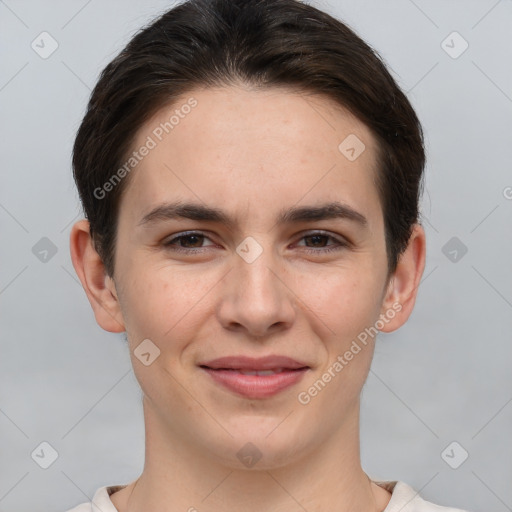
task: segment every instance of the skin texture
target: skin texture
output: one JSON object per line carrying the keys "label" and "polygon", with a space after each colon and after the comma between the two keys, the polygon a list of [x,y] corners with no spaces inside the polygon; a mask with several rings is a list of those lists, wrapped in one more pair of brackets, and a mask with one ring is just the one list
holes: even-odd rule
{"label": "skin texture", "polygon": [[[228,510],[293,512],[298,511],[383,511],[391,494],[368,479],[360,464],[359,435],[360,393],[369,372],[376,338],[369,338],[369,342],[306,406],[298,402],[297,394],[308,389],[348,349],[355,338],[399,303],[400,309],[379,329],[389,333],[404,324],[412,311],[425,261],[425,233],[418,224],[393,276],[388,276],[382,211],[374,179],[376,171],[376,142],[366,125],[327,98],[280,89],[256,90],[239,85],[222,88],[194,90],[171,106],[162,109],[140,129],[133,147],[138,149],[173,110],[193,96],[198,103],[134,168],[121,202],[113,279],[106,276],[102,262],[91,243],[86,219],[75,223],[70,238],[73,263],[101,327],[109,332],[126,332],[135,375],[142,389],[146,435],[146,458],[142,476],[111,497],[119,512],[196,510],[214,512]],[[247,399],[217,385],[197,364],[226,355],[264,356],[270,354],[287,355],[311,366],[301,382],[267,399]],[[179,199],[219,208],[234,219],[232,226],[210,221],[171,219],[138,226],[143,216],[160,203]],[[337,200],[364,214],[368,222],[366,228],[347,218],[284,224],[275,223],[282,208],[318,205]],[[146,367],[133,353],[143,339],[149,339],[160,349],[160,356]],[[352,162],[337,147],[351,133],[365,143],[365,151]],[[249,235],[263,248],[259,257],[250,264],[238,255],[236,248]],[[182,239],[181,246],[198,252],[186,255],[163,243],[188,230],[201,231],[206,238]],[[263,457],[249,469],[235,455],[248,442],[254,443]],[[306,237],[319,230],[328,234],[320,239]],[[348,245],[326,253],[344,238]]]}

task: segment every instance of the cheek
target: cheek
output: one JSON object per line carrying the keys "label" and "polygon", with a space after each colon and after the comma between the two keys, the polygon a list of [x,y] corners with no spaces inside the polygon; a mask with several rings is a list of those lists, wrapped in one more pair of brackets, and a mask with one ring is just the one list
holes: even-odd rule
{"label": "cheek", "polygon": [[302,278],[298,287],[301,291],[301,298],[307,307],[316,313],[323,321],[336,343],[343,344],[353,337],[358,335],[364,328],[373,323],[378,314],[380,305],[378,299],[379,292],[378,283],[378,277],[367,270],[359,271],[353,267],[340,269],[331,269],[327,272],[316,272]]}
{"label": "cheek", "polygon": [[[375,338],[369,335],[367,329],[379,317],[375,299],[376,293],[376,277],[367,272],[359,273],[352,268],[334,273],[322,281],[316,280],[317,288],[310,295],[309,308],[322,317],[322,325],[329,327],[317,333],[326,352],[321,366],[301,387],[302,394],[298,397],[301,404],[310,403],[305,410],[310,418],[322,415],[322,427],[327,433],[342,422],[347,413],[347,408],[356,407],[363,386],[367,378],[373,355]],[[309,289],[311,282],[303,285]]]}
{"label": "cheek", "polygon": [[183,270],[173,267],[151,266],[146,262],[137,265],[135,261],[126,270],[122,299],[122,309],[127,331],[130,335],[133,348],[144,339],[149,338],[163,351],[177,351],[180,338],[186,339],[186,328],[194,317],[201,314],[208,305],[208,293],[217,280],[207,272],[203,273],[200,279]]}

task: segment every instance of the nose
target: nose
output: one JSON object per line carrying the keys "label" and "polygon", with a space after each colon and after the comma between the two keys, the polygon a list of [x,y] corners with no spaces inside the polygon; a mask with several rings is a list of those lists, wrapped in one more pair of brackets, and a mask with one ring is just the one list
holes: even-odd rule
{"label": "nose", "polygon": [[237,255],[234,256],[233,268],[223,289],[223,294],[217,312],[220,322],[227,330],[243,332],[250,337],[261,338],[282,330],[289,329],[293,323],[296,315],[295,300],[295,295],[286,282],[283,267],[276,262],[271,250],[266,248],[256,260],[249,263]]}

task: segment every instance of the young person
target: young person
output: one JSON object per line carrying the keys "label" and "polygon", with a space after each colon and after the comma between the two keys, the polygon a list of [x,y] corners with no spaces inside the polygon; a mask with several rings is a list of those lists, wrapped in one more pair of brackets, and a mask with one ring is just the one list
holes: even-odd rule
{"label": "young person", "polygon": [[191,0],[174,7],[136,35],[103,72],[93,92],[74,145],[73,170],[86,218],[74,224],[70,239],[72,261],[101,328],[111,332],[126,332],[134,372],[143,392],[146,456],[143,472],[134,482],[100,487],[91,502],[77,506],[72,512],[274,511],[401,512],[456,511],[426,502],[404,481],[372,481],[361,467],[359,432],[360,393],[368,375],[378,331],[392,332],[405,323],[412,311],[425,262],[425,233],[417,217],[425,160],[422,129],[413,109],[375,52],[344,24],[308,4],[292,0]]}

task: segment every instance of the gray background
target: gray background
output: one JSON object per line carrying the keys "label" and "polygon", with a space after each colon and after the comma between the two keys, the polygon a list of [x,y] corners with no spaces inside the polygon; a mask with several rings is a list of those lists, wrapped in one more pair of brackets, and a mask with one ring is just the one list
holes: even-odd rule
{"label": "gray background", "polygon": [[[422,212],[428,239],[427,264],[414,313],[402,330],[379,337],[372,370],[362,393],[362,465],[373,479],[405,480],[430,501],[476,511],[512,511],[512,380],[510,371],[512,319],[511,225],[512,215],[512,86],[512,0],[356,1],[311,2],[346,21],[381,54],[414,105],[425,128],[428,157],[427,176]],[[90,92],[101,70],[141,25],[173,4],[168,1],[107,0],[73,1],[0,0],[0,69],[1,163],[0,216],[1,231],[0,300],[2,328],[0,367],[0,512],[65,510],[90,499],[99,486],[127,483],[141,474],[144,457],[144,431],[141,396],[121,334],[110,334],[99,329],[71,264],[68,241],[71,224],[81,216],[70,165],[72,143]],[[49,58],[43,60],[30,46],[42,31],[48,31],[60,46]],[[42,469],[30,455],[46,440],[59,455],[49,469]],[[454,59],[441,43],[455,30],[470,44],[466,51]],[[46,236],[58,251],[43,261],[31,249]],[[441,454],[452,441],[459,443],[449,455],[452,465],[460,461],[465,449],[470,457],[455,470],[446,463]],[[463,48],[461,39],[447,39],[453,54]],[[453,236],[457,245],[442,249]]]}

